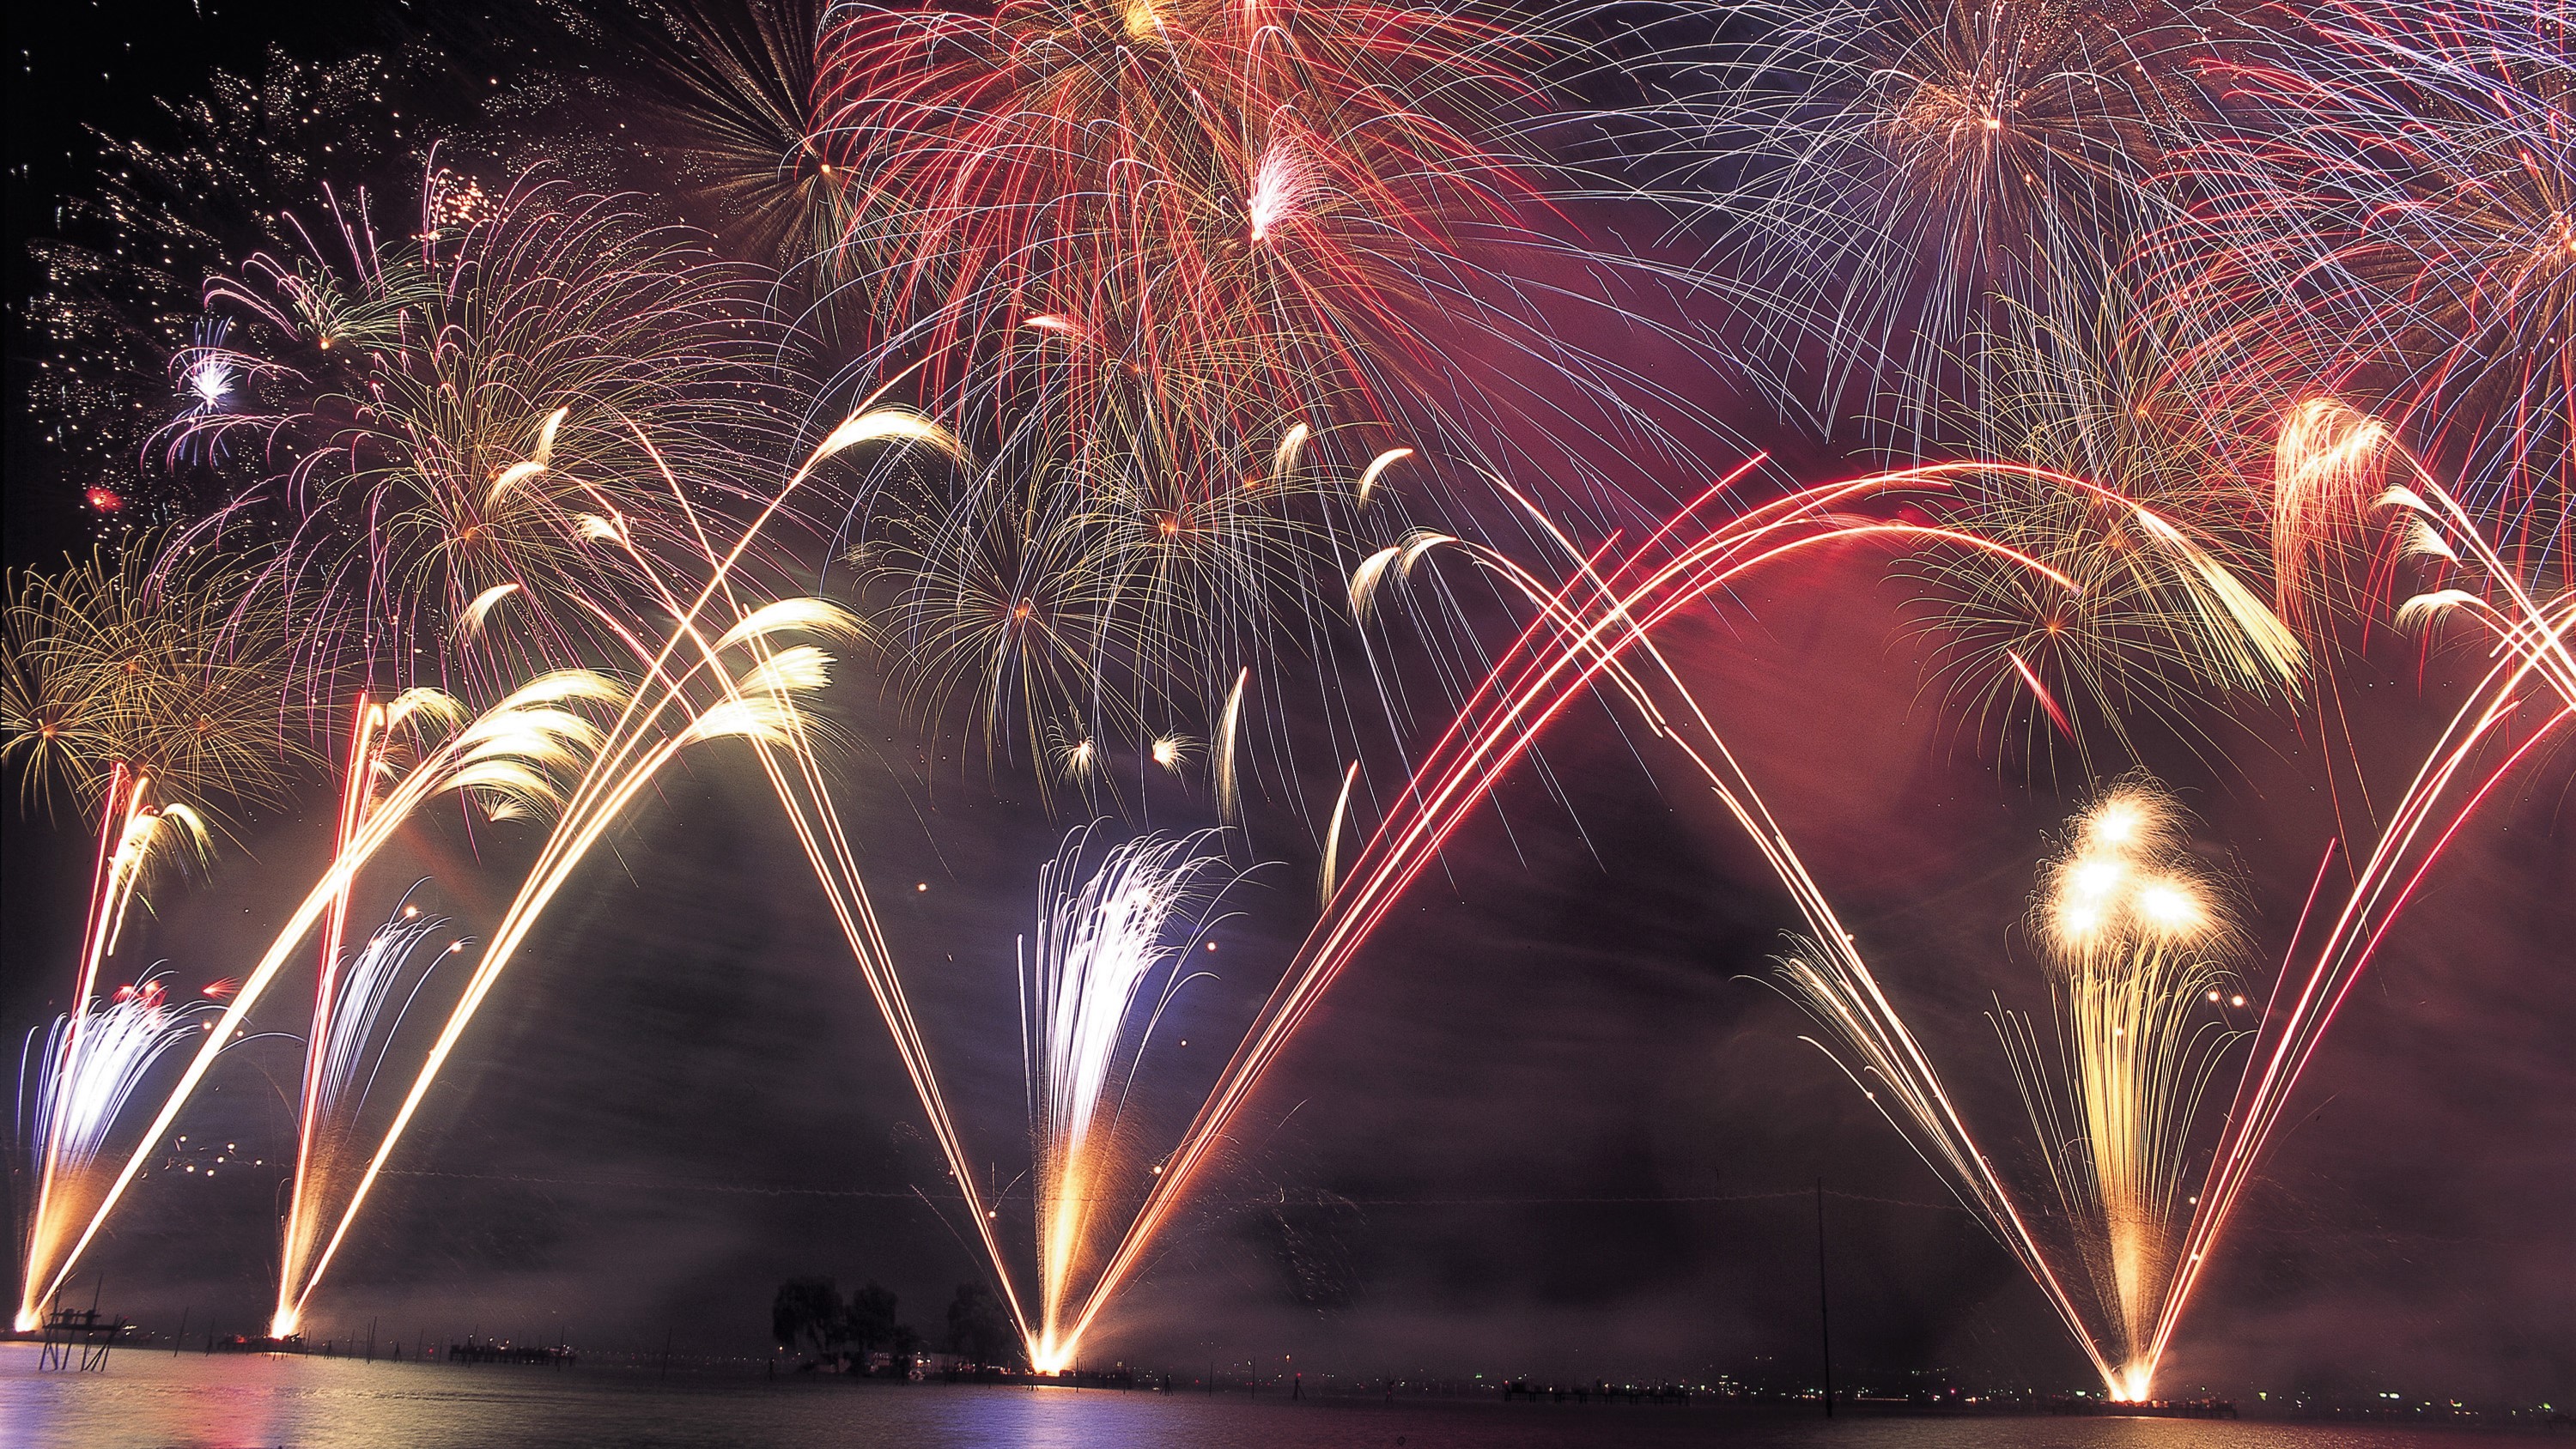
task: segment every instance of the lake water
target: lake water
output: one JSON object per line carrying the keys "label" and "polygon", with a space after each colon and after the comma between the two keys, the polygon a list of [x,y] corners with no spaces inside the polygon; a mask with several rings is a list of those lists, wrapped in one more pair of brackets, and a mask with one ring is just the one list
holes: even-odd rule
{"label": "lake water", "polygon": [[1739,1409],[1443,1401],[1308,1400],[968,1386],[671,1378],[621,1368],[544,1369],[118,1350],[106,1374],[36,1373],[33,1345],[0,1344],[0,1445],[44,1449],[142,1449],[146,1446],[308,1446],[312,1449],[494,1449],[498,1446],[566,1446],[571,1449],[890,1449],[894,1446],[1030,1446],[1034,1449],[1110,1449],[1165,1445],[1207,1449],[1484,1449],[1576,1449],[1580,1446],[1724,1445],[1729,1449],[2275,1449],[2397,1449],[2482,1442],[2489,1436],[2407,1428],[2118,1419],[1849,1417],[1837,1421]]}

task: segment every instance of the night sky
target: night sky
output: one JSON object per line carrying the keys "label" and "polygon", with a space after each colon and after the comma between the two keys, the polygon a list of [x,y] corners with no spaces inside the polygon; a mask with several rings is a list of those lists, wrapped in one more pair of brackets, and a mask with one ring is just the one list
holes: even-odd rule
{"label": "night sky", "polygon": [[[2081,1387],[2090,1371],[2021,1271],[1803,1034],[1806,1018],[1760,980],[1797,916],[1769,873],[1666,748],[1598,705],[1583,706],[1413,891],[1273,1071],[1186,1215],[1085,1353],[1174,1369],[1255,1355],[1337,1373],[1803,1376],[1816,1364],[1816,1187],[1823,1187],[1837,1372],[1859,1380],[1944,1368],[1971,1382]],[[315,1332],[569,1334],[577,1344],[763,1354],[771,1290],[797,1273],[884,1282],[926,1328],[979,1263],[945,1221],[941,1160],[815,888],[747,756],[715,751],[673,774],[582,874],[473,1029],[315,1309]],[[2445,856],[2342,1013],[2169,1356],[2165,1389],[2395,1391],[2525,1403],[2576,1392],[2575,824],[2564,741],[2512,780]],[[1879,560],[1820,554],[1747,589],[1744,607],[1679,625],[1668,642],[1991,1141],[2027,1136],[1986,1012],[2043,994],[2017,928],[2035,871],[2084,788],[2001,761],[1941,711]],[[858,675],[831,697],[854,748],[834,768],[891,941],[966,1134],[1007,1184],[1027,1165],[1012,943],[1028,926],[1035,873],[1067,828]],[[317,61],[418,35],[461,48],[519,23],[365,8],[84,4],[12,22],[7,563],[41,567],[101,536],[74,459],[43,442],[22,400],[44,349],[18,304],[36,284],[25,243],[51,234],[57,198],[95,185],[89,128],[150,137],[157,104],[277,46]],[[2208,740],[2149,742],[2147,758],[2200,818],[2195,843],[2245,886],[2257,985],[2276,969],[2333,822],[2310,742],[2287,719],[2210,713]],[[1312,758],[1293,790],[1269,779],[1251,820],[1253,868],[1167,1023],[1132,1110],[1176,1130],[1314,917],[1315,829],[1338,774]],[[272,1179],[255,1170],[208,1182],[148,1174],[88,1263],[120,1312],[252,1330],[273,1291]],[[238,973],[316,872],[330,800],[319,786],[296,808],[250,819],[205,882],[155,895],[154,948],[195,976]],[[62,1009],[89,849],[78,821],[9,814],[0,1021],[19,1034]],[[275,1163],[292,1149],[295,1046],[277,1039],[237,1048],[181,1127]],[[412,880],[469,934],[499,911],[513,882],[448,830],[417,830],[371,873],[356,918],[373,921]],[[2466,663],[2420,670],[2402,648],[2351,670],[2357,750],[2380,770],[2430,738]],[[1819,455],[1685,357],[1640,349],[1646,372],[1802,471]],[[1138,825],[1206,825],[1206,802],[1155,786]],[[299,1029],[287,1007],[254,1016],[268,1030]]]}

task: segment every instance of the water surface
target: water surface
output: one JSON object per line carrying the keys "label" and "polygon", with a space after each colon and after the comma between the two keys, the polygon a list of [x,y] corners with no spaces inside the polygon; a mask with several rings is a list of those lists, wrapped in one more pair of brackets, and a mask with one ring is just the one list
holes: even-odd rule
{"label": "water surface", "polygon": [[611,1367],[538,1368],[118,1350],[106,1374],[36,1373],[33,1345],[0,1344],[0,1445],[45,1449],[307,1446],[311,1449],[492,1449],[496,1446],[563,1446],[568,1449],[905,1449],[911,1446],[1029,1446],[1033,1449],[1119,1449],[1190,1445],[1194,1449],[1593,1449],[1710,1444],[1732,1449],[2275,1449],[2399,1449],[2481,1442],[2455,1432],[2389,1427],[2107,1419],[1848,1417],[1835,1421],[1739,1408],[1344,1399],[1305,1400],[933,1384],[915,1386],[834,1380],[693,1379]]}

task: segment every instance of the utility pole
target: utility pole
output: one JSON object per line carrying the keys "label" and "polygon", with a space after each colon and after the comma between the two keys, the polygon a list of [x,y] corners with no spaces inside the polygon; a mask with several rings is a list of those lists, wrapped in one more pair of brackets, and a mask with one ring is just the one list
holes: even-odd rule
{"label": "utility pole", "polygon": [[1830,1420],[1834,1413],[1830,1344],[1829,1309],[1825,1231],[1824,1203],[1820,1177],[1816,1180],[1815,1195],[1817,1229],[1820,1343],[1823,1355],[1823,1380],[1825,1416]]}

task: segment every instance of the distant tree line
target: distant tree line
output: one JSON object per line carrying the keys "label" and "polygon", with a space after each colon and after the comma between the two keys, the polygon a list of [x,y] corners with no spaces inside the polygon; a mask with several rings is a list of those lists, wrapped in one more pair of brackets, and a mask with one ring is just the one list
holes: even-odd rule
{"label": "distant tree line", "polygon": [[[809,1362],[867,1374],[876,1354],[888,1355],[888,1373],[901,1378],[932,1348],[912,1326],[899,1320],[897,1295],[872,1280],[844,1298],[832,1277],[797,1277],[781,1283],[772,1303],[772,1337],[783,1350],[803,1354]],[[1018,1369],[1026,1366],[1023,1342],[997,1298],[981,1283],[960,1284],[947,1310],[943,1350],[970,1365]]]}

